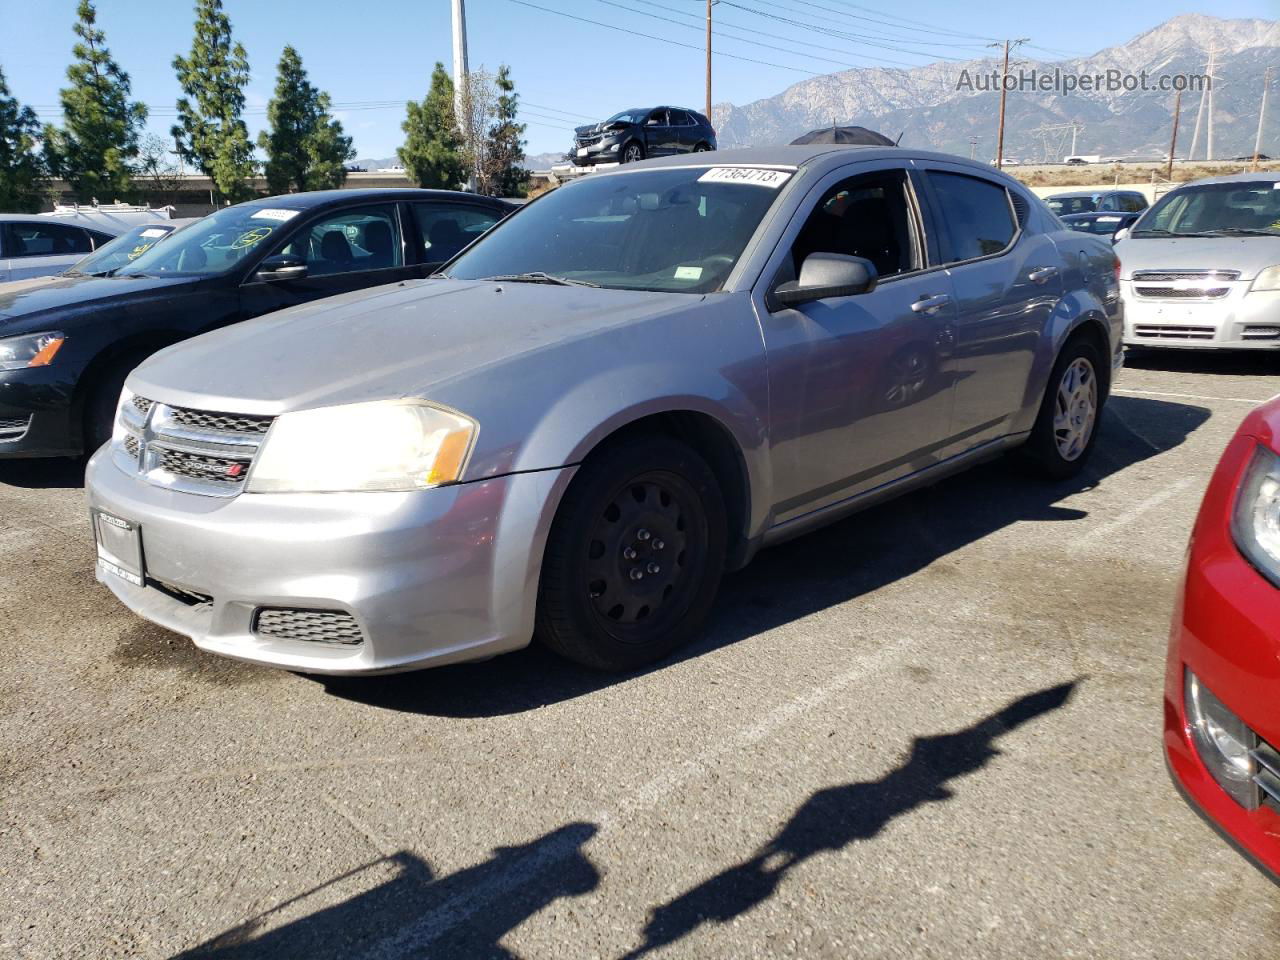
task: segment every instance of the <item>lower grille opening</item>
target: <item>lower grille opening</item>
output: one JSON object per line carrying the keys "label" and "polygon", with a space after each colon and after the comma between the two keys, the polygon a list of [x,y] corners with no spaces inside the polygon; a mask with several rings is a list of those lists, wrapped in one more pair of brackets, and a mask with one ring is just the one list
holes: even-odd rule
{"label": "lower grille opening", "polygon": [[1134,328],[1135,336],[1152,339],[1205,340],[1213,340],[1217,329],[1210,326],[1181,326],[1142,324],[1137,324]]}
{"label": "lower grille opening", "polygon": [[147,585],[185,605],[193,607],[212,603],[212,596],[170,583],[152,578],[147,578]]}
{"label": "lower grille opening", "polygon": [[32,418],[28,416],[23,418],[0,418],[0,440],[18,439],[25,434]]}
{"label": "lower grille opening", "polygon": [[1280,326],[1272,326],[1250,325],[1245,327],[1242,335],[1243,339],[1256,340],[1271,340],[1280,339]]}
{"label": "lower grille opening", "polygon": [[287,640],[346,645],[355,645],[363,642],[363,634],[355,618],[348,613],[342,611],[277,608],[260,608],[255,612],[253,630],[257,636],[268,639]]}

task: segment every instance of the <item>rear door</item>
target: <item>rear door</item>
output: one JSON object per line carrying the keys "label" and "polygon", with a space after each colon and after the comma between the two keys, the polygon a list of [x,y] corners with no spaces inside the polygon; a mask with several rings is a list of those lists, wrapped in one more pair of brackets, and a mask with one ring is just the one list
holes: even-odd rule
{"label": "rear door", "polygon": [[55,274],[67,269],[93,250],[93,243],[89,234],[81,227],[34,218],[30,221],[13,221],[3,223],[0,227],[4,235],[2,245],[8,260],[10,280]]}
{"label": "rear door", "polygon": [[385,202],[348,206],[330,210],[302,224],[280,244],[264,253],[264,257],[285,254],[298,257],[307,264],[307,274],[300,279],[258,280],[252,271],[241,286],[241,302],[246,318],[337,294],[401,281],[424,274],[404,227],[407,212],[403,204]]}
{"label": "rear door", "polygon": [[424,276],[435,270],[481,236],[503,217],[501,208],[463,202],[445,201],[422,201],[409,204],[415,226],[414,239],[419,246],[419,258],[426,268],[421,272]]}
{"label": "rear door", "polygon": [[685,110],[670,108],[668,112],[668,118],[671,129],[675,149],[680,152],[692,152],[696,144],[698,130],[690,116]]}
{"label": "rear door", "polygon": [[955,388],[951,429],[954,454],[1007,433],[1011,419],[1025,407],[1033,360],[1063,289],[1059,253],[1048,236],[1024,231],[1025,199],[1017,203],[1003,184],[974,173],[972,169],[933,161],[919,161],[932,219],[937,225],[941,262],[947,267],[958,312],[953,346],[946,367]]}

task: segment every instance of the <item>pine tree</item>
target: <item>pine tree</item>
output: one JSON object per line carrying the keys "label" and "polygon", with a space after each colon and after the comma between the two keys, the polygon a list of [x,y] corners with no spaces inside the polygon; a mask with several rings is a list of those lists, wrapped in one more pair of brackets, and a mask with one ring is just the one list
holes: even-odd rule
{"label": "pine tree", "polygon": [[354,156],[351,138],[343,135],[341,124],[330,116],[330,96],[311,85],[298,53],[292,46],[285,46],[278,68],[278,77],[274,95],[268,107],[269,132],[262,131],[258,143],[269,155],[264,170],[269,190],[272,194],[341,187],[346,177],[345,162]]}
{"label": "pine tree", "polygon": [[171,130],[181,156],[199,167],[213,182],[218,192],[234,202],[253,194],[246,180],[254,174],[253,148],[242,114],[245,101],[244,90],[250,79],[247,56],[241,44],[232,40],[231,24],[222,7],[222,0],[197,0],[194,38],[189,57],[176,56],[173,65],[184,94],[177,104],[179,122]]}
{"label": "pine tree", "polygon": [[17,212],[33,212],[40,207],[40,182],[44,174],[43,163],[35,148],[41,128],[33,109],[23,106],[11,95],[2,70],[0,70],[0,211]]}
{"label": "pine tree", "polygon": [[509,66],[503,65],[499,67],[495,83],[500,94],[497,99],[495,122],[490,128],[489,135],[491,143],[489,151],[494,169],[492,180],[495,196],[524,196],[530,173],[520,165],[525,158],[523,135],[527,126],[518,122],[519,96],[511,79]]}
{"label": "pine tree", "polygon": [[66,71],[70,86],[60,91],[64,127],[46,127],[44,135],[46,156],[50,169],[68,181],[80,199],[97,198],[105,203],[131,194],[131,164],[138,154],[138,140],[148,112],[143,104],[129,100],[131,89],[130,77],[115,63],[105,44],[105,33],[96,27],[96,11],[90,0],[81,0],[77,10],[78,19],[73,29],[79,39],[73,47],[74,60]]}
{"label": "pine tree", "polygon": [[405,144],[396,151],[410,177],[422,187],[455,189],[467,176],[466,167],[454,115],[454,86],[442,63],[437,62],[432,74],[429,92],[421,103],[412,101],[406,104],[407,116],[401,127],[406,135]]}

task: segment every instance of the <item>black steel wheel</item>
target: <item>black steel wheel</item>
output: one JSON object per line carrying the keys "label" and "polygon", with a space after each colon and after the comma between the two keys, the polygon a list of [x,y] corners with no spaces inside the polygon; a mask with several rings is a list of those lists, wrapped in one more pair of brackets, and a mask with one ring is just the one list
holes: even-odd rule
{"label": "black steel wheel", "polygon": [[538,632],[543,641],[562,655],[592,667],[608,670],[630,670],[660,658],[690,639],[702,626],[714,600],[724,566],[726,534],[724,505],[714,475],[705,462],[684,443],[662,436],[648,436],[610,445],[584,463],[560,506],[547,546],[539,592]]}

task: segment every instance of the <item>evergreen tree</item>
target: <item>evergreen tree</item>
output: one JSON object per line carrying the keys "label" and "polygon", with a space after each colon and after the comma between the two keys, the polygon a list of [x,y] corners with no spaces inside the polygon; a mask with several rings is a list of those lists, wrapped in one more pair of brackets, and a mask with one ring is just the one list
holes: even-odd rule
{"label": "evergreen tree", "polygon": [[530,172],[520,166],[525,158],[523,135],[527,126],[518,122],[519,96],[511,79],[509,66],[503,65],[499,67],[495,83],[499,93],[496,103],[495,121],[489,130],[490,146],[489,152],[494,169],[492,181],[493,191],[497,196],[524,196]]}
{"label": "evergreen tree", "polygon": [[397,152],[410,177],[422,187],[455,189],[468,176],[454,114],[454,86],[442,63],[437,62],[432,74],[429,92],[421,103],[412,101],[406,104],[407,116],[401,127],[406,135],[405,143]]}
{"label": "evergreen tree", "polygon": [[131,162],[137,157],[139,136],[148,112],[141,103],[129,100],[131,85],[128,75],[115,63],[105,44],[105,34],[96,27],[96,11],[90,0],[81,0],[77,9],[78,19],[73,29],[79,39],[73,47],[74,60],[66,71],[70,86],[59,91],[64,123],[63,128],[45,127],[45,154],[51,170],[67,180],[82,201],[95,197],[105,203],[131,194]]}
{"label": "evergreen tree", "polygon": [[285,46],[278,68],[278,77],[274,95],[268,107],[269,132],[262,131],[258,143],[269,155],[264,170],[269,190],[272,194],[341,187],[346,177],[345,162],[354,156],[351,138],[343,135],[341,124],[330,116],[330,96],[311,85],[298,53],[292,46]]}
{"label": "evergreen tree", "polygon": [[249,66],[243,45],[232,40],[230,20],[223,11],[222,0],[197,0],[194,38],[189,57],[176,56],[173,65],[184,94],[177,104],[178,122],[172,129],[179,153],[210,177],[219,193],[234,202],[246,198],[253,193],[246,180],[254,174],[253,148],[242,115],[245,99],[244,90],[249,81]]}
{"label": "evergreen tree", "polygon": [[0,212],[34,212],[40,208],[40,182],[44,173],[42,161],[35,148],[41,128],[33,109],[23,106],[11,95],[2,70],[0,70]]}

